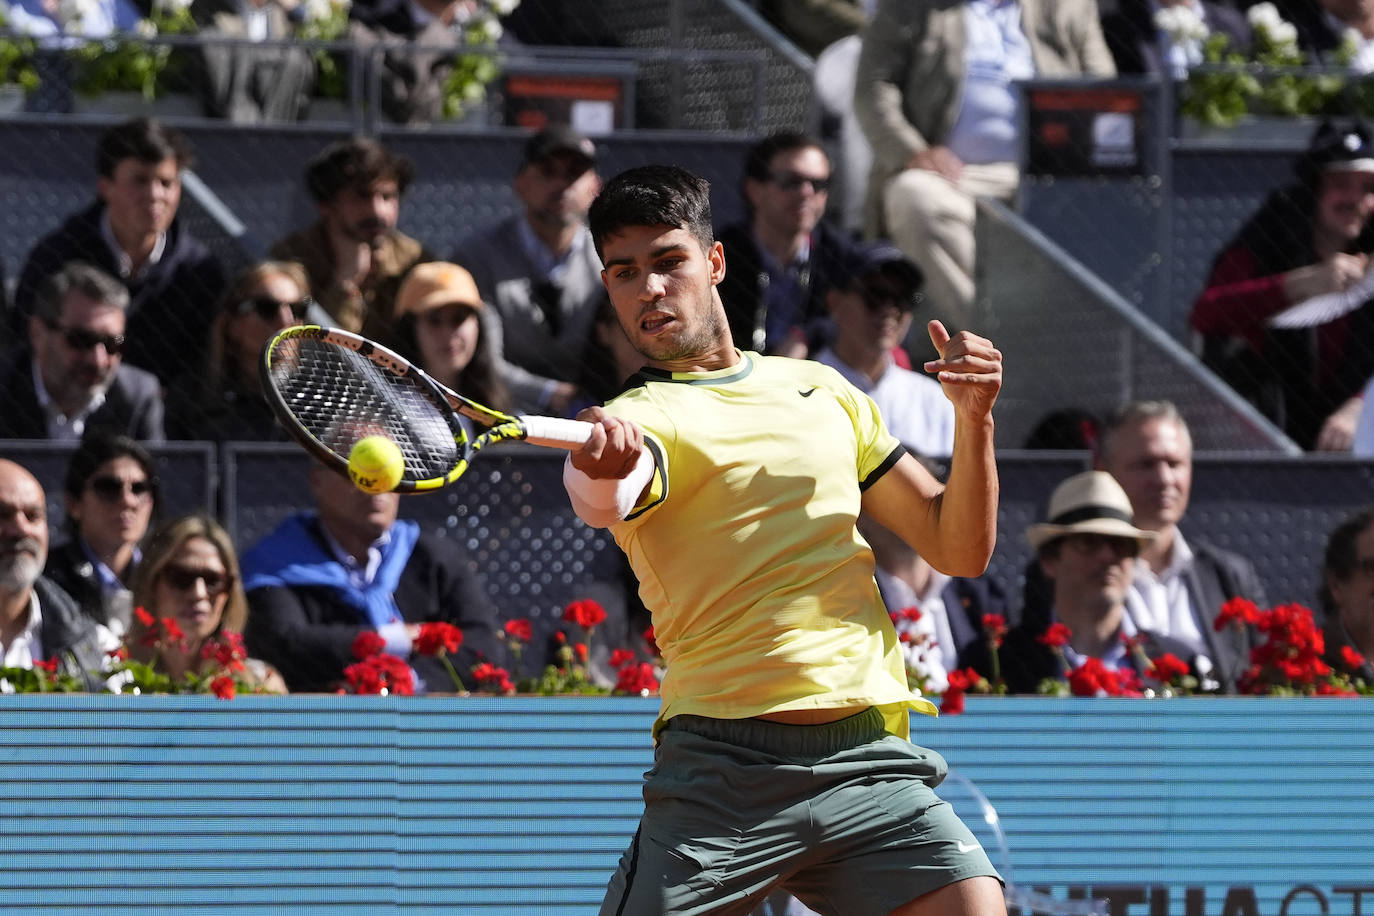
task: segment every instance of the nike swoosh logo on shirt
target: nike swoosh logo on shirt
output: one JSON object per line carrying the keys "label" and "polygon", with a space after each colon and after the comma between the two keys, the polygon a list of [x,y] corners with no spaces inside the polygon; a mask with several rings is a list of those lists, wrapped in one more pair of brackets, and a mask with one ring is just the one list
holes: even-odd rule
{"label": "nike swoosh logo on shirt", "polygon": [[814,387],[810,389],[805,391],[799,391],[800,396],[804,398],[809,397],[818,389]]}
{"label": "nike swoosh logo on shirt", "polygon": [[962,841],[957,841],[956,844],[957,850],[962,853],[966,853],[971,852],[980,848],[977,843],[971,844],[967,844]]}

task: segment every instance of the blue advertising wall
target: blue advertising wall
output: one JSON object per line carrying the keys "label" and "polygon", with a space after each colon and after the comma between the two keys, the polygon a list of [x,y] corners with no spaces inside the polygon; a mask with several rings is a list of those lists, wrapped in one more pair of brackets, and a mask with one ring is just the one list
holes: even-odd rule
{"label": "blue advertising wall", "polygon": [[[0,698],[0,912],[333,913],[591,914],[640,813],[639,780],[652,759],[648,733],[657,702],[625,698],[394,698],[325,696],[212,698],[23,695]],[[1374,700],[1180,698],[1156,701],[974,697],[961,716],[914,720],[914,739],[944,752],[954,771],[974,782],[1000,814],[1014,881],[1061,898],[1090,896],[1107,900],[1113,916],[1285,916],[1374,914],[1374,858],[1369,848],[1374,815]]]}

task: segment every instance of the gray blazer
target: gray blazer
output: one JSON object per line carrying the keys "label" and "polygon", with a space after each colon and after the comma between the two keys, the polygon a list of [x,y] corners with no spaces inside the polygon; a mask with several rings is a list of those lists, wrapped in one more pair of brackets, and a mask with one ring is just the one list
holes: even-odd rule
{"label": "gray blazer", "polygon": [[[966,67],[965,52],[964,0],[881,0],[862,35],[863,43],[857,70],[854,112],[874,151],[866,206],[865,231],[873,236],[883,234],[881,196],[889,180],[902,171],[911,155],[946,141],[960,110]],[[1062,78],[1080,76],[1115,77],[1115,64],[1103,36],[1095,0],[1020,0],[1022,27],[1029,41],[1037,78]]]}

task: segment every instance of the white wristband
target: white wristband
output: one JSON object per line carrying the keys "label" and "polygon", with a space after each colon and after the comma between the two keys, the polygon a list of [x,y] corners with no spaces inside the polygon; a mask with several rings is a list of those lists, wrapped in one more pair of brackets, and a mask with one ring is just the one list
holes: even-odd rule
{"label": "white wristband", "polygon": [[634,508],[645,487],[651,480],[654,470],[654,461],[649,449],[643,448],[635,466],[625,478],[594,479],[572,465],[571,453],[565,461],[563,480],[574,509],[580,518],[592,527],[605,528],[627,517]]}

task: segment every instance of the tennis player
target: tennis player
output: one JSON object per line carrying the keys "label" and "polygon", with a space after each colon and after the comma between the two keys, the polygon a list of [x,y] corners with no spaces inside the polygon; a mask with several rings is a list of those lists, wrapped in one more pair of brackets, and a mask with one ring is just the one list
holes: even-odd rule
{"label": "tennis player", "polygon": [[873,555],[854,529],[861,507],[950,576],[978,576],[984,571],[994,544],[997,491],[991,410],[1001,384],[1001,355],[987,339],[930,322],[929,334],[941,358],[929,363],[956,409],[957,423],[950,481],[943,487],[887,432],[872,401],[823,364],[741,351],[734,346],[717,289],[726,271],[722,249],[712,238],[708,183],[676,166],[629,169],[609,182],[591,208],[590,225],[616,315],[647,363],[623,395],[578,415],[598,425],[586,447],[569,455],[564,482],[582,519],[611,531],[637,573],[667,667],[641,824],[607,890],[602,915],[748,914],[772,889],[784,888],[817,912],[850,916],[1004,914],[999,876],[972,834],[933,792],[947,771],[943,758],[908,741],[910,710],[933,714],[933,705],[909,691],[898,641],[875,586]]}

